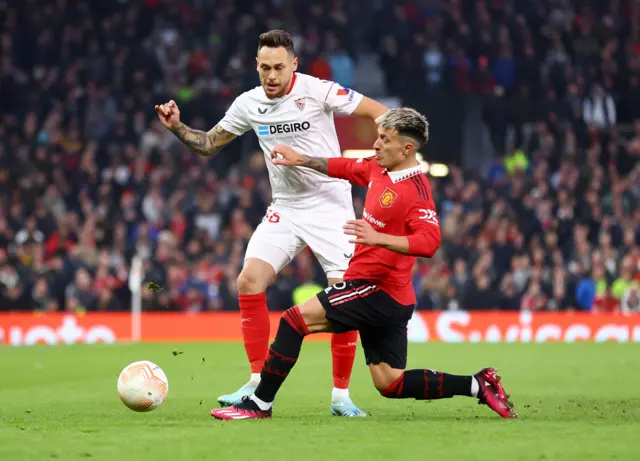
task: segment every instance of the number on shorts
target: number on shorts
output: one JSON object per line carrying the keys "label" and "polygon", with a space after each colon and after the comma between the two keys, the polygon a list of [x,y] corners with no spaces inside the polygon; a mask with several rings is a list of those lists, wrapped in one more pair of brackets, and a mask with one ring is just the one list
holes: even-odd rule
{"label": "number on shorts", "polygon": [[333,285],[324,289],[325,293],[330,294],[328,293],[332,290],[343,290],[347,287],[346,282],[342,281],[344,282],[340,282]]}
{"label": "number on shorts", "polygon": [[266,218],[267,222],[272,223],[278,223],[280,220],[280,215],[276,212],[274,212],[270,209],[268,209],[266,214]]}

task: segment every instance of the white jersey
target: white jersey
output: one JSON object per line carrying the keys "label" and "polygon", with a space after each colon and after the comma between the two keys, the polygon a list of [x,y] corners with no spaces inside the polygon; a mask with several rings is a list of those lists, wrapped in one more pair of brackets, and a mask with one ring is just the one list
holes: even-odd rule
{"label": "white jersey", "polygon": [[341,152],[334,124],[333,113],[351,114],[362,100],[363,96],[334,82],[321,80],[301,73],[294,73],[289,91],[282,98],[268,99],[262,87],[257,87],[238,96],[219,123],[222,129],[239,136],[252,129],[258,137],[260,145],[265,154],[272,190],[273,204],[295,208],[308,208],[312,206],[333,205],[352,207],[351,196],[351,185],[346,181],[330,177],[308,168],[293,168],[274,165],[269,155],[275,144],[286,144],[310,156],[321,157],[341,157]]}

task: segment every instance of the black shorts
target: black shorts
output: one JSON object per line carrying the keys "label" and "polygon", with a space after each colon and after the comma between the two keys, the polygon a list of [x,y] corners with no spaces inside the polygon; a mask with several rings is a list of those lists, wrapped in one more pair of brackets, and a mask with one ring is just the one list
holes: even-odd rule
{"label": "black shorts", "polygon": [[407,326],[414,310],[414,305],[406,306],[398,303],[386,293],[371,283],[359,280],[342,282],[329,287],[317,295],[326,312],[326,317],[329,321],[334,332],[339,333],[356,330],[360,332],[361,343],[364,350],[367,365],[384,362],[394,368],[405,369],[407,359]]}

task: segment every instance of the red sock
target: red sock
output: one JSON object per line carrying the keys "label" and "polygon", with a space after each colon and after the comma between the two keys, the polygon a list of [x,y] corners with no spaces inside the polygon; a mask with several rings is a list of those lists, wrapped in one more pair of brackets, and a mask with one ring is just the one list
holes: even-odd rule
{"label": "red sock", "polygon": [[358,334],[356,330],[339,334],[333,334],[331,340],[331,347],[333,362],[333,387],[346,390],[349,386],[350,379],[355,357]]}
{"label": "red sock", "polygon": [[270,331],[270,325],[265,292],[256,294],[239,294],[238,297],[242,323],[241,327],[246,354],[251,366],[251,373],[261,373],[268,350]]}

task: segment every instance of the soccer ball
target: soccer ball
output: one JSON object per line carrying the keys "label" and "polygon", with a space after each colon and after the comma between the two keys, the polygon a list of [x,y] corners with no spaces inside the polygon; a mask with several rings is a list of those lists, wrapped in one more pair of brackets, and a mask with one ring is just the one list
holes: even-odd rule
{"label": "soccer ball", "polygon": [[169,386],[167,377],[163,370],[157,365],[149,361],[137,361],[126,366],[119,375],[117,383],[117,391],[122,402],[130,409],[139,412],[148,412],[156,409],[164,402],[168,394]]}

